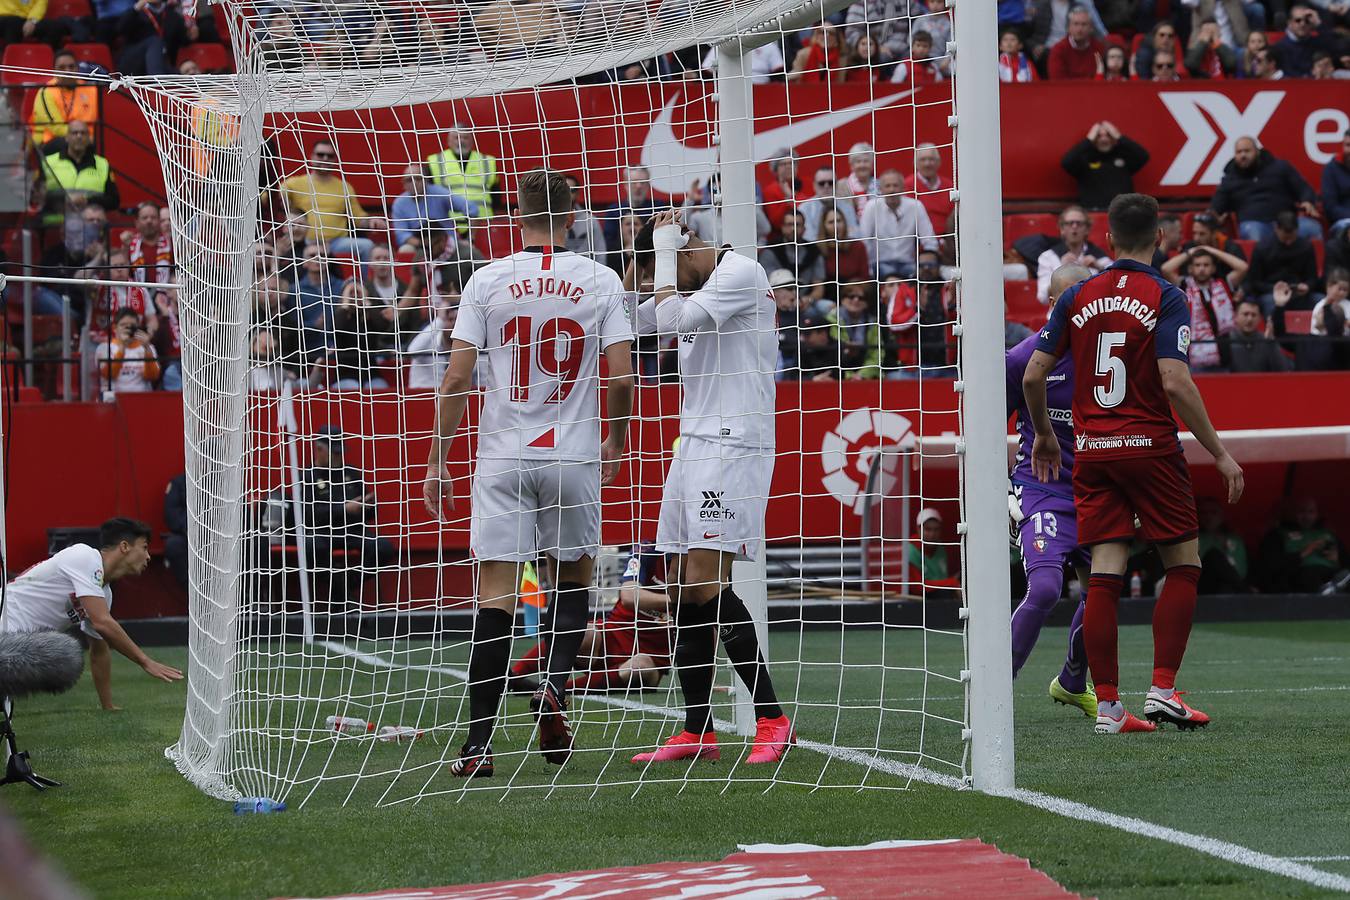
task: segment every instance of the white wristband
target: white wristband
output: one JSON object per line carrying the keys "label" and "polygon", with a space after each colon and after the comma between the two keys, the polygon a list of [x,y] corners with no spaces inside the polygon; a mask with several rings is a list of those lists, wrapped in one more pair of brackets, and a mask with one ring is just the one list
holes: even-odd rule
{"label": "white wristband", "polygon": [[677,258],[677,251],[673,249],[664,249],[655,251],[654,287],[657,291],[667,287],[676,288]]}

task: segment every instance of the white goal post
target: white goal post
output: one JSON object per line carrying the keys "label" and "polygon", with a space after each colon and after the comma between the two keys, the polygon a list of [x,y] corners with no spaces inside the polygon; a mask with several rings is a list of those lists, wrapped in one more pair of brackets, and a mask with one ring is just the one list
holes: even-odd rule
{"label": "white goal post", "polygon": [[[625,768],[633,750],[656,742],[680,715],[673,672],[653,691],[579,695],[572,715],[590,756],[543,777],[528,754],[529,716],[507,702],[502,745],[515,774],[484,787],[453,784],[444,771],[463,737],[467,638],[460,615],[469,595],[442,586],[472,580],[472,561],[452,551],[413,511],[406,484],[418,482],[428,433],[428,395],[407,391],[405,320],[437,324],[446,256],[431,258],[432,229],[395,269],[422,286],[422,306],[391,301],[390,369],[342,389],[343,346],[366,354],[369,325],[332,324],[349,293],[364,296],[371,246],[314,239],[327,298],[317,324],[304,321],[305,243],[281,245],[314,224],[261,201],[280,192],[273,180],[305,172],[312,143],[321,138],[341,148],[340,178],[378,187],[421,161],[442,133],[489,108],[496,126],[471,122],[471,131],[493,146],[506,183],[541,162],[582,173],[586,190],[620,192],[637,157],[623,116],[667,111],[670,84],[654,73],[609,86],[573,82],[701,45],[713,47],[715,115],[700,123],[711,135],[720,187],[709,205],[724,243],[753,258],[765,249],[756,168],[780,158],[762,139],[750,53],[844,12],[848,0],[765,0],[706,3],[601,0],[579,5],[566,40],[505,52],[464,23],[442,29],[433,7],[348,0],[334,6],[342,21],[369,20],[377,57],[329,38],[314,58],[283,42],[277,21],[229,0],[224,5],[240,65],[239,75],[125,79],[151,126],[163,167],[179,272],[191,557],[189,696],[181,738],[167,753],[191,781],[213,797],[291,796],[302,802],[332,788],[343,802],[395,802],[476,789],[539,790],[748,778],[815,787],[902,787],[933,769],[993,793],[1013,786],[1012,697],[1005,508],[1000,159],[995,14],[989,5],[961,0],[940,16],[952,39],[932,52],[950,86],[920,90],[902,106],[871,95],[865,124],[878,155],[911,172],[920,140],[937,143],[951,166],[953,215],[940,232],[952,302],[939,318],[895,335],[950,333],[960,468],[953,488],[936,473],[915,483],[915,500],[954,510],[949,548],[958,558],[960,597],[947,624],[941,591],[899,584],[861,600],[850,571],[859,549],[854,497],[838,497],[839,525],[770,522],[792,557],[787,575],[759,560],[736,565],[732,580],[751,611],[786,705],[799,709],[798,730],[820,756],[820,764],[752,774],[730,765],[712,775]],[[376,524],[397,546],[397,560],[369,561],[360,547],[314,560],[300,488],[314,436],[322,424],[344,433],[349,462],[371,479]],[[650,540],[651,465],[668,462],[672,410],[657,375],[638,414],[630,484],[623,499],[606,493],[606,523],[634,515],[625,544]],[[901,413],[918,433],[951,420],[934,380],[878,380],[848,390],[875,414]],[[445,254],[484,247],[496,258],[515,227],[500,214],[447,229]],[[579,149],[524,151],[511,149],[527,130],[558,126],[547,110],[574,103]],[[404,747],[383,746],[371,735],[339,735],[324,723],[333,714],[412,727],[426,736]],[[807,476],[824,464],[825,450],[779,448],[801,511],[823,493]],[[299,514],[268,532],[257,510],[281,490]],[[753,710],[743,686],[733,685],[734,730],[753,734]],[[609,96],[613,122],[586,122],[582,91]],[[514,123],[505,96],[532,94],[539,121]],[[899,362],[877,359],[882,374],[927,375],[902,347]],[[392,254],[400,243],[388,221],[361,229]],[[847,167],[850,146],[829,146],[808,156],[832,167]],[[809,576],[807,560],[833,555],[839,561],[828,577]],[[866,289],[879,307],[885,280],[873,262]],[[841,373],[836,422],[855,411]],[[275,291],[295,302],[292,319],[268,305]],[[279,348],[289,341],[305,369],[298,378]],[[610,130],[604,154],[585,145],[598,129]],[[916,592],[926,599],[897,613],[899,596]],[[865,437],[847,452],[871,458]],[[845,118],[827,96],[823,117]],[[273,373],[280,380],[274,392],[256,390]],[[941,133],[926,125],[940,111],[947,124]],[[319,358],[336,373],[316,382]],[[788,93],[784,122],[800,118]],[[910,406],[887,407],[902,388]],[[645,88],[643,110],[625,108]],[[900,238],[926,248],[923,232]],[[773,238],[796,251],[806,240]]]}

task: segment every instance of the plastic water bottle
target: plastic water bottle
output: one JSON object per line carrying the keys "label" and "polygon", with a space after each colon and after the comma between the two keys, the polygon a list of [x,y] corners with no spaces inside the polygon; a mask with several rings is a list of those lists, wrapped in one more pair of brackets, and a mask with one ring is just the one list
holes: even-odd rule
{"label": "plastic water bottle", "polygon": [[380,741],[391,743],[400,742],[410,742],[418,740],[423,736],[424,732],[411,726],[384,726],[379,730],[378,737]]}
{"label": "plastic water bottle", "polygon": [[375,724],[359,718],[340,716],[329,716],[326,720],[327,727],[339,733],[350,734],[366,734],[374,731]]}
{"label": "plastic water bottle", "polygon": [[1139,572],[1135,571],[1130,580],[1130,598],[1140,598],[1142,594],[1142,579]]}
{"label": "plastic water bottle", "polygon": [[236,800],[234,804],[234,815],[257,814],[266,814],[286,811],[286,803],[265,797],[249,797]]}

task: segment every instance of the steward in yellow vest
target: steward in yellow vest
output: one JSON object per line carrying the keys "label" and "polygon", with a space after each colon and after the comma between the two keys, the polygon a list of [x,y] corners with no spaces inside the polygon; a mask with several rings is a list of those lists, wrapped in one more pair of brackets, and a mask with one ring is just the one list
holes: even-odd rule
{"label": "steward in yellow vest", "polygon": [[[479,219],[492,216],[493,194],[500,184],[496,158],[482,153],[475,148],[472,133],[465,127],[457,124],[449,130],[447,149],[432,155],[426,161],[431,182],[444,186],[454,195],[461,197],[471,205],[477,204]],[[450,219],[460,231],[467,231],[469,216],[452,209]]]}
{"label": "steward in yellow vest", "polygon": [[67,145],[65,150],[47,155],[43,160],[46,193],[43,225],[62,225],[68,211],[77,213],[88,203],[96,203],[109,210],[119,206],[120,196],[108,159],[93,153],[88,123],[76,120],[69,123],[66,138]]}

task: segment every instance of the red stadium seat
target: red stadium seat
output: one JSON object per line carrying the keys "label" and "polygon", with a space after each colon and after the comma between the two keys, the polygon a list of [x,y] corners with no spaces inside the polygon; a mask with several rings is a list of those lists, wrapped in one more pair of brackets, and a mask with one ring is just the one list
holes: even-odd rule
{"label": "red stadium seat", "polygon": [[1041,304],[1037,296],[1037,284],[1034,280],[1018,281],[1004,281],[1006,313],[1010,318],[1028,313],[1040,315],[1039,325],[1044,323],[1046,316],[1046,307]]}
{"label": "red stadium seat", "polygon": [[66,45],[65,49],[74,54],[79,61],[100,65],[111,73],[115,69],[111,52],[107,44],[97,43],[73,43]]}
{"label": "red stadium seat", "polygon": [[229,56],[225,47],[217,43],[194,43],[181,48],[177,56],[176,64],[181,66],[186,59],[194,59],[204,73],[224,73],[229,71],[231,67]]}
{"label": "red stadium seat", "polygon": [[1321,240],[1312,240],[1311,242],[1316,260],[1317,272],[1326,275],[1325,264],[1325,243]]}
{"label": "red stadium seat", "polygon": [[1244,255],[1249,262],[1251,261],[1253,252],[1256,246],[1257,241],[1238,239],[1234,241],[1243,251]]}
{"label": "red stadium seat", "polygon": [[11,68],[52,70],[54,54],[52,48],[45,44],[25,43],[14,43],[5,47],[0,62],[7,70],[0,74],[0,83],[7,85],[38,84],[45,83],[50,79],[28,73],[7,71]]}
{"label": "red stadium seat", "polygon": [[519,230],[513,225],[509,216],[493,216],[487,220],[475,220],[470,227],[470,236],[473,244],[488,258],[498,258],[507,256],[520,249]]}
{"label": "red stadium seat", "polygon": [[93,16],[89,0],[48,0],[45,18],[60,18],[64,17],[77,18],[84,18]]}
{"label": "red stadium seat", "polygon": [[1088,216],[1092,224],[1089,235],[1089,240],[1103,249],[1109,254],[1111,250],[1107,237],[1109,226],[1107,212],[1089,212]]}
{"label": "red stadium seat", "polygon": [[357,257],[349,254],[332,256],[330,262],[343,280],[361,277],[361,265]]}
{"label": "red stadium seat", "polygon": [[1031,214],[1016,214],[1004,216],[1004,240],[1005,246],[1010,246],[1017,240],[1025,236],[1039,234],[1058,235],[1058,216],[1053,213],[1033,213]]}
{"label": "red stadium seat", "polygon": [[1308,310],[1293,311],[1287,310],[1284,314],[1285,329],[1288,334],[1295,335],[1307,335],[1311,333],[1312,321],[1312,311]]}
{"label": "red stadium seat", "polygon": [[19,386],[18,391],[17,402],[22,403],[41,403],[46,401],[40,389],[32,386]]}

